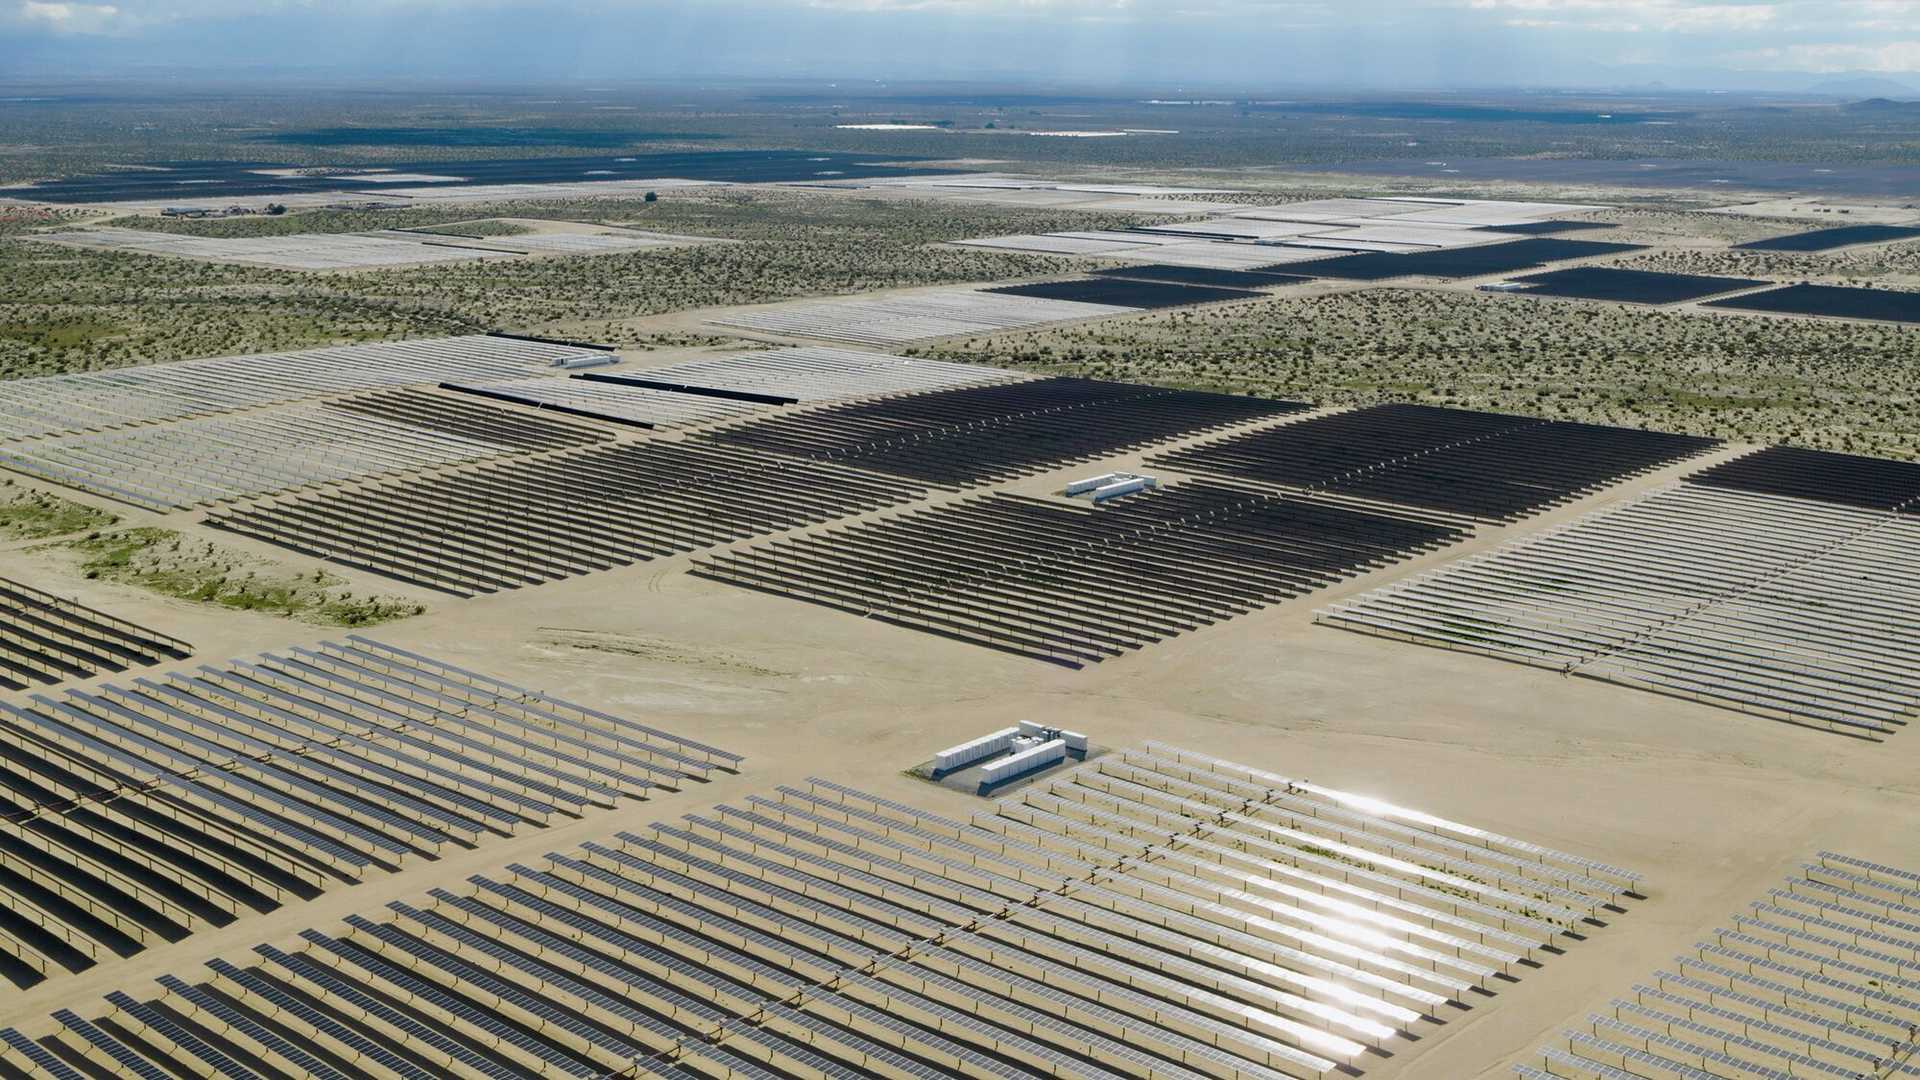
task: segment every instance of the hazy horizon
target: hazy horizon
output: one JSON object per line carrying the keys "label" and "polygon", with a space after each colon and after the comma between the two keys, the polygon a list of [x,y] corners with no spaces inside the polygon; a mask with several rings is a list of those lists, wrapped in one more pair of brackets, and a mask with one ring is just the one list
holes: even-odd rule
{"label": "hazy horizon", "polygon": [[101,3],[0,0],[0,81],[200,77],[353,81],[403,78],[528,84],[555,80],[852,79],[1026,82],[1164,88],[1300,89],[1603,88],[1662,84],[1677,89],[1803,92],[1835,79],[1887,79],[1902,91],[1920,83],[1920,0],[1706,3],[1683,0],[1367,0],[1339,5],[1311,0],[1231,0],[1186,6],[1143,0],[755,0],[673,5],[644,0],[573,4],[479,0],[349,0],[323,12],[308,3],[213,0]]}

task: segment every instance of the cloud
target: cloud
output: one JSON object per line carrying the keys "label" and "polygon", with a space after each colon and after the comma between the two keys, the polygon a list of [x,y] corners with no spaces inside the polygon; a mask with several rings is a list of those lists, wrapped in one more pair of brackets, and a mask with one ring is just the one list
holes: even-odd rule
{"label": "cloud", "polygon": [[[1892,74],[1920,72],[1920,40],[1902,40],[1874,44],[1846,43],[1795,44],[1740,52],[1728,57],[1733,63],[1753,69],[1815,73],[1870,72]],[[1914,29],[1913,24],[1907,24],[1906,29]]]}
{"label": "cloud", "polygon": [[23,0],[15,13],[15,19],[30,26],[57,33],[96,34],[113,32],[130,28],[133,22],[122,9],[114,5]]}
{"label": "cloud", "polygon": [[1764,29],[1775,23],[1784,5],[1765,3],[1703,3],[1690,0],[1465,0],[1464,6],[1474,11],[1512,13],[1503,18],[1504,25],[1535,28],[1574,29],[1614,33],[1666,32],[1671,33],[1706,33],[1749,32]]}

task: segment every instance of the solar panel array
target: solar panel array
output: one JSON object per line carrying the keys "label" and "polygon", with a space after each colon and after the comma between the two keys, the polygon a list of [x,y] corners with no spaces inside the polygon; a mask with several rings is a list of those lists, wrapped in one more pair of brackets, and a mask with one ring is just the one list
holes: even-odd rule
{"label": "solar panel array", "polygon": [[1887,321],[1901,323],[1920,323],[1920,291],[1809,284],[1803,283],[1706,302],[1705,306],[1763,313]]}
{"label": "solar panel array", "polygon": [[161,512],[295,488],[497,457],[584,445],[612,438],[611,434],[591,427],[530,416],[480,403],[411,389],[397,389],[264,411],[26,441],[0,447],[0,466]]}
{"label": "solar panel array", "polygon": [[1192,473],[1318,491],[1488,521],[1511,522],[1590,493],[1612,483],[1697,455],[1717,445],[1717,440],[1637,430],[1420,405],[1384,405],[1320,416],[1155,455],[1150,464]]}
{"label": "solar panel array", "polygon": [[1879,243],[1920,238],[1920,228],[1911,226],[1867,225],[1854,225],[1819,229],[1735,245],[1737,250],[1781,251],[1798,252],[1822,251],[1859,244]]}
{"label": "solar panel array", "polygon": [[1164,264],[1147,264],[1094,270],[1094,275],[1146,281],[1157,281],[1239,288],[1264,288],[1301,283],[1311,279],[1298,275],[1262,270],[1240,270]]}
{"label": "solar panel array", "polygon": [[1457,541],[1467,534],[1457,527],[1214,482],[1173,483],[1099,510],[1003,492],[721,554],[695,563],[693,574],[1025,656],[1079,668],[1258,609]]}
{"label": "solar panel array", "polygon": [[212,526],[453,594],[468,596],[538,584],[894,505],[925,494],[920,485],[827,462],[783,458],[718,444],[657,441],[596,446],[334,491],[325,491],[218,511],[207,519]]}
{"label": "solar panel array", "polygon": [[1823,852],[1794,875],[1631,990],[1539,1052],[1543,1068],[1516,1066],[1522,1076],[1628,1078],[1646,1076],[1783,1078],[1788,1077],[1890,1078],[1920,1076],[1920,981],[1915,969],[1920,953],[1920,874],[1834,852]]}
{"label": "solar panel array", "polygon": [[1513,284],[1526,286],[1514,295],[1611,301],[1661,305],[1693,301],[1770,284],[1764,280],[1661,272],[1605,266],[1581,266],[1515,278]]}
{"label": "solar panel array", "polygon": [[1314,277],[1363,281],[1378,281],[1407,276],[1455,279],[1511,273],[1541,267],[1548,263],[1644,250],[1641,245],[1545,237],[1534,237],[1466,248],[1387,253],[1362,253],[1315,261],[1290,270]]}
{"label": "solar panel array", "polygon": [[1318,613],[1325,624],[1507,659],[1700,701],[1716,706],[1875,739],[1904,727],[1920,700],[1920,514],[1920,466],[1782,448],[1757,452],[1625,505],[1379,589]]}
{"label": "solar panel array", "polygon": [[636,385],[605,377],[546,378],[536,377],[478,383],[446,383],[442,388],[487,399],[644,428],[670,428],[741,416],[766,408],[765,404],[684,393]]}
{"label": "solar panel array", "polygon": [[1000,368],[826,347],[797,347],[704,358],[661,368],[625,371],[614,377],[639,385],[693,392],[733,393],[768,399],[768,403],[799,403],[936,390],[1022,379],[1022,373]]}
{"label": "solar panel array", "polygon": [[1085,278],[1028,283],[987,289],[992,294],[1094,303],[1150,310],[1160,308],[1263,298],[1263,294],[1242,289],[1155,280],[1147,281],[1109,276],[1096,276]]}
{"label": "solar panel array", "polygon": [[955,335],[984,334],[1056,322],[1108,317],[1133,313],[1139,309],[1093,303],[995,294],[963,286],[876,298],[848,298],[776,306],[708,320],[711,325],[884,348],[924,340]]}
{"label": "solar panel array", "polygon": [[[1467,248],[1510,239],[1501,233],[1536,234],[1610,227],[1600,223],[1542,220],[1554,214],[1596,209],[1592,206],[1495,200],[1467,200],[1334,198],[1267,206],[1191,205],[1191,210],[1213,212],[1219,216],[1119,231],[1012,235],[959,241],[962,245],[1050,254],[1132,258],[1149,257],[1163,263],[1237,268],[1323,258],[1342,252],[1402,253]],[[1212,261],[1209,257],[1251,259],[1246,262]],[[1175,213],[1170,204],[1158,208]]]}
{"label": "solar panel array", "polygon": [[626,1076],[1140,1077],[1272,1080],[1352,1075],[1441,1034],[1452,1003],[1524,992],[1525,974],[1604,922],[1639,884],[1635,875],[1586,859],[1230,762],[1154,744],[1109,756],[961,822],[819,778],[431,892],[425,899],[346,919],[346,927],[162,979],[150,998],[116,991],[98,1020],[63,1011],[50,1037],[0,1033],[15,1062],[41,1052],[131,1076],[143,1068],[217,1072],[221,1053],[262,1078],[385,1072],[405,1077]]}
{"label": "solar panel array", "polygon": [[32,239],[73,247],[264,266],[292,270],[334,270],[512,258],[515,252],[462,243],[453,237],[437,244],[422,236],[395,233],[325,234],[242,237],[206,237],[133,229],[99,228],[90,230],[38,235]]}
{"label": "solar panel array", "polygon": [[189,657],[192,647],[186,642],[9,579],[0,578],[0,687],[17,690],[33,685],[46,685]]}
{"label": "solar panel array", "polygon": [[0,707],[0,972],[22,983],[83,968],[384,870],[663,791],[738,765],[740,756],[357,636],[345,640],[66,693],[58,698],[36,693],[20,705]]}
{"label": "solar panel array", "polygon": [[747,421],[711,433],[713,441],[796,457],[847,462],[868,470],[954,487],[1021,476],[1235,424],[1303,411],[1310,406],[1293,402],[1064,377],[953,389],[829,406]]}
{"label": "solar panel array", "polygon": [[532,233],[515,236],[474,237],[402,230],[379,230],[356,233],[237,237],[211,237],[96,226],[88,230],[34,235],[31,239],[75,247],[228,262],[304,271],[342,270],[501,259],[527,255],[599,255],[670,246],[722,242],[709,238],[631,231],[592,233]]}
{"label": "solar panel array", "polygon": [[353,391],[455,380],[506,377],[571,361],[604,358],[603,352],[579,347],[483,335],[340,346],[286,353],[206,358],[109,371],[70,374],[0,382],[0,440],[122,427],[133,424],[184,418]]}

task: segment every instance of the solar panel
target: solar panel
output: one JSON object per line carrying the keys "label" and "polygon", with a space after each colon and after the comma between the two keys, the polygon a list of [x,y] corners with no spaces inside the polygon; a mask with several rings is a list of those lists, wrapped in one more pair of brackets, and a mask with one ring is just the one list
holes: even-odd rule
{"label": "solar panel", "polygon": [[102,1052],[129,1075],[145,1080],[174,1080],[172,1075],[157,1067],[96,1026],[68,1010],[62,1009],[52,1014],[54,1020],[83,1040],[86,1044]]}
{"label": "solar panel", "polygon": [[1685,1080],[1724,1080],[1719,1074],[1696,1068],[1630,1045],[1608,1041],[1583,1032],[1569,1031],[1564,1034],[1571,1045],[1592,1047],[1600,1053],[1643,1065],[1659,1071],[1655,1075],[1673,1075]]}
{"label": "solar panel", "polygon": [[140,1003],[120,990],[106,994],[106,1000],[117,1009],[130,1016],[147,1029],[211,1067],[217,1075],[233,1080],[264,1080],[258,1073],[246,1068],[228,1055],[207,1043],[151,1006]]}
{"label": "solar panel", "polygon": [[[1617,1013],[1628,1012],[1667,1024],[1669,1032],[1677,1029],[1719,1040],[1728,1051],[1737,1048],[1779,1058],[1789,1063],[1789,1068],[1807,1069],[1852,1078],[1858,1075],[1851,1070],[1817,1060],[1812,1057],[1728,1032],[1697,1021],[1675,1016],[1637,1004],[1616,999],[1612,1004]],[[1805,1043],[1805,1038],[1785,1028],[1765,1022],[1745,1021],[1753,1029],[1783,1035]]]}
{"label": "solar panel", "polygon": [[498,1040],[504,1041],[571,1076],[597,1077],[600,1072],[532,1038],[517,1029],[452,997],[431,984],[411,975],[352,943],[336,941],[310,929],[302,933],[302,938],[325,949],[412,995],[416,995]]}
{"label": "solar panel", "polygon": [[22,1035],[14,1028],[0,1028],[0,1041],[24,1058],[44,1075],[55,1080],[86,1080],[85,1076],[60,1060],[43,1047]]}
{"label": "solar panel", "polygon": [[[777,953],[798,961],[810,961],[814,967],[831,966],[796,947],[743,924],[638,883],[627,882],[623,888],[641,894],[650,902],[674,911],[704,927],[719,926],[770,953]],[[644,913],[558,878],[521,868],[515,870],[528,880],[621,918],[653,923]],[[785,971],[772,968],[723,945],[710,945],[707,950],[720,952],[732,963],[795,991],[808,984]],[[752,910],[759,919],[778,920],[779,913],[686,878],[676,883],[720,903]],[[533,906],[531,897],[522,890],[511,889],[474,877],[473,882]],[[840,948],[859,947],[853,942],[834,941]]]}
{"label": "solar panel", "polygon": [[[1654,977],[1660,986],[1673,985],[1707,994],[1715,1001],[1726,1000],[1758,1010],[1762,1016],[1779,1016],[1813,1026],[1829,1033],[1844,1032],[1856,1038],[1878,1041],[1880,1036],[1855,1026],[1849,1022],[1795,1008],[1790,1005],[1763,998],[1734,989],[1662,970],[1654,972]],[[1855,1008],[1851,1014],[1876,1019],[1873,1013]],[[1809,995],[1786,995],[1818,1004],[1818,1000]],[[1893,1022],[1892,1018],[1881,1016],[1882,1022]],[[1777,984],[1784,990],[1786,984]]]}
{"label": "solar panel", "polygon": [[1810,982],[1857,994],[1866,999],[1877,1001],[1903,1009],[1920,1011],[1920,1003],[1879,990],[1826,975],[1821,971],[1812,971],[1777,962],[1767,957],[1759,957],[1707,943],[1700,943],[1695,946],[1704,954],[1730,959],[1759,968],[1792,976]]}
{"label": "solar panel", "polygon": [[1468,825],[1315,784],[1288,778],[1271,772],[1186,750],[1149,739],[1145,744],[1148,749],[1182,761],[1189,759],[1200,761],[1213,768],[1227,768],[1275,785],[1281,789],[1293,786],[1352,805],[1360,805],[1374,813],[1408,820],[1434,831],[1442,831],[1577,866],[1633,882],[1641,881],[1643,875],[1582,856],[1554,849]]}
{"label": "solar panel", "polygon": [[[526,906],[588,938],[596,938],[674,972],[677,980],[703,985],[720,997],[735,999],[745,1009],[757,1008],[768,997],[764,992],[744,987],[699,965],[691,964],[678,956],[565,909],[543,902],[521,890],[488,882],[475,883],[506,900]],[[463,900],[436,889],[435,899],[508,931],[617,980],[659,994],[707,1022],[720,1026],[732,1018],[731,1014],[704,1001],[682,995],[670,987],[661,987],[652,976],[633,974],[571,945],[566,939],[526,923],[475,900]],[[672,929],[636,911],[633,920],[656,930]]]}
{"label": "solar panel", "polygon": [[406,1080],[435,1080],[435,1074],[393,1053],[380,1044],[272,984],[253,971],[240,968],[216,957],[205,965],[218,976],[241,988],[247,996],[266,1002],[275,1017],[290,1016],[346,1047],[357,1057],[364,1057]]}
{"label": "solar panel", "polygon": [[[581,1020],[573,1011],[555,1007],[470,963],[413,938],[388,925],[377,925],[359,916],[351,916],[345,921],[356,929],[451,975],[460,981],[574,1035],[592,1047],[622,1059],[646,1055],[647,1051]],[[490,960],[530,975],[544,985],[558,988],[635,1022],[642,1014],[553,970],[534,963],[516,953],[445,920],[433,924],[435,929],[462,942]],[[432,918],[395,901],[389,907],[411,917]]]}
{"label": "solar panel", "polygon": [[[653,827],[658,832],[792,881],[809,890],[817,890],[843,899],[850,904],[885,913],[888,917],[884,925],[897,929],[902,923],[915,927],[924,936],[936,935],[948,928],[946,924],[879,896],[863,892],[739,850],[698,834],[656,823]],[[884,892],[892,888],[890,883],[859,870],[847,870],[844,876]],[[642,839],[623,832],[620,839],[630,843],[641,843]],[[824,859],[811,865],[830,866]],[[749,836],[731,830],[728,835]]]}
{"label": "solar panel", "polygon": [[[1888,915],[1802,895],[1796,891],[1783,891],[1776,890],[1774,895],[1817,909],[1845,915],[1873,924],[1894,929],[1920,933],[1920,923],[1909,923],[1892,919]],[[1825,893],[1840,900],[1854,900],[1873,904],[1887,912],[1897,912],[1920,917],[1920,908],[1872,898],[1853,891],[1812,880],[1797,880],[1789,883],[1791,890],[1796,890],[1803,887]]]}
{"label": "solar panel", "polygon": [[256,953],[277,964],[293,977],[311,982],[323,992],[325,998],[337,1007],[344,1004],[361,1013],[372,1016],[400,1032],[410,1042],[430,1047],[438,1053],[458,1061],[464,1066],[500,1080],[519,1080],[519,1075],[502,1064],[492,1061],[431,1025],[424,1024],[369,995],[337,976],[327,968],[303,956],[290,955],[270,946],[256,946]]}
{"label": "solar panel", "polygon": [[1704,1062],[1760,1077],[1764,1080],[1791,1080],[1793,1074],[1739,1059],[1720,1051],[1676,1038],[1654,1030],[1629,1024],[1597,1014],[1589,1014],[1588,1020],[1597,1030],[1601,1028],[1620,1032],[1651,1046],[1658,1046],[1676,1051]]}
{"label": "solar panel", "polygon": [[[1675,957],[1675,963],[1684,970],[1695,969],[1727,979],[1731,982],[1748,984],[1779,994],[1788,999],[1801,1000],[1851,1016],[1858,1016],[1898,1027],[1905,1023],[1887,1013],[1876,1012],[1858,1004],[1835,998],[1815,994],[1801,986],[1766,979],[1751,972],[1717,965],[1693,956]],[[1845,988],[1847,984],[1817,976],[1812,980],[1823,985],[1837,984]],[[1726,954],[1725,950],[1715,950],[1721,954]],[[1727,954],[1735,958],[1739,954]]]}
{"label": "solar panel", "polygon": [[266,1048],[273,1053],[305,1070],[308,1076],[341,1080],[352,1080],[348,1076],[257,1022],[251,1017],[172,975],[163,975],[156,980],[162,987],[191,1004],[197,1010],[206,1012],[227,1027],[240,1031],[248,1038]]}
{"label": "solar panel", "polygon": [[[945,993],[973,1003],[975,1007],[1008,1015],[1031,1030],[1043,1030],[1087,1048],[1092,1057],[1130,1062],[1130,1068],[1148,1073],[1166,1072],[1187,1080],[1197,1080],[1202,1074],[1190,1069],[1169,1067],[1165,1060],[1051,1014],[985,991],[924,966],[907,967],[910,961],[890,960],[875,972],[879,976],[896,975],[938,987]],[[1083,1003],[1079,999],[1022,979],[1023,999],[1051,1001],[1068,1010]],[[966,958],[941,954],[944,960],[997,979],[1004,973]],[[1122,1031],[1132,1026],[1131,1021],[1107,1010],[1108,1023],[1119,1023]]]}
{"label": "solar panel", "polygon": [[[1603,1080],[1644,1080],[1636,1074],[1597,1062],[1590,1062],[1554,1048],[1547,1048],[1542,1051],[1542,1055],[1547,1061],[1591,1073]],[[1542,1075],[1552,1077],[1558,1074],[1547,1073]]]}
{"label": "solar panel", "polygon": [[[1854,1059],[1878,1062],[1878,1055],[1763,1018],[1678,996],[1637,983],[1633,988],[1642,1005],[1647,998],[1683,1009],[1689,1018],[1685,1022],[1661,1012],[1645,1009],[1645,1014],[1658,1019],[1670,1020],[1677,1026],[1694,1025],[1696,1013],[1711,1016],[1738,1024],[1742,1032],[1760,1031],[1779,1036],[1811,1050],[1816,1048]],[[1745,1043],[1750,1041],[1741,1036],[1731,1036],[1702,1024],[1688,1029]],[[1755,1044],[1754,1048],[1764,1053],[1774,1053],[1776,1048]],[[1834,1026],[1830,1020],[1817,1024],[1823,1030],[1829,1030]],[[1615,1001],[1616,1009],[1630,1007],[1627,1003]],[[1883,1052],[1884,1046],[1876,1046]]]}
{"label": "solar panel", "polygon": [[[716,904],[723,911],[744,909],[764,918],[785,921],[787,915],[745,898],[741,893],[749,889],[766,893],[792,909],[813,914],[817,919],[841,923],[858,921],[865,931],[881,937],[895,949],[915,939],[892,930],[890,926],[858,917],[849,908],[832,905],[811,897],[660,845],[658,849],[677,861],[736,884],[742,891],[723,891],[696,879],[674,873],[654,863],[648,863],[623,853],[610,853],[604,848],[590,851],[604,858],[616,858],[624,866],[641,866],[648,875],[662,876]],[[613,886],[617,892],[635,887],[630,881],[600,867],[549,854],[554,865]],[[858,941],[816,927],[811,923],[800,923],[798,931],[828,941],[833,948],[844,949],[865,956],[877,955],[876,951]]]}

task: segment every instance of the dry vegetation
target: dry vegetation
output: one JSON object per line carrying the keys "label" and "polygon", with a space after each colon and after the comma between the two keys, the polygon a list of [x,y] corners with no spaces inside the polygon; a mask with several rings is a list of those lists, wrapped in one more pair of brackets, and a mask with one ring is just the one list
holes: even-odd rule
{"label": "dry vegetation", "polygon": [[1601,304],[1389,288],[1182,312],[971,340],[925,350],[928,355],[1056,372],[1338,403],[1410,400],[1909,458],[1920,457],[1920,331],[1884,325],[1686,314]]}
{"label": "dry vegetation", "polygon": [[20,485],[10,479],[0,479],[0,541],[35,540],[108,527],[119,522],[119,517],[113,513]]}
{"label": "dry vegetation", "polygon": [[[1061,270],[1070,262],[1042,257],[927,246],[940,241],[999,232],[1111,227],[1142,222],[1139,216],[851,197],[841,194],[773,190],[671,192],[653,204],[637,199],[518,204],[495,210],[517,216],[589,221],[736,239],[738,243],[582,257],[498,261],[325,275],[6,241],[0,248],[0,377],[19,377],[203,356],[298,348],[334,342],[490,330],[576,333],[624,319],[701,307],[910,286],[993,280]],[[369,213],[327,212],[168,224],[170,230],[206,235],[257,235],[284,230],[340,231],[424,222]],[[467,207],[456,216],[471,221],[477,212]]]}
{"label": "dry vegetation", "polygon": [[1620,265],[1659,271],[1737,276],[1784,282],[1812,281],[1854,285],[1920,286],[1920,242],[1907,242],[1888,245],[1874,245],[1808,253],[1769,251],[1703,250],[1672,249],[1649,252],[1632,257]]}
{"label": "dry vegetation", "polygon": [[341,579],[322,570],[298,575],[274,564],[207,542],[194,540],[170,529],[142,527],[106,532],[95,531],[83,537],[47,544],[38,549],[64,562],[83,577],[139,587],[167,597],[238,610],[258,611],[324,626],[365,627],[420,614],[426,609],[417,602],[392,596],[356,596]]}

